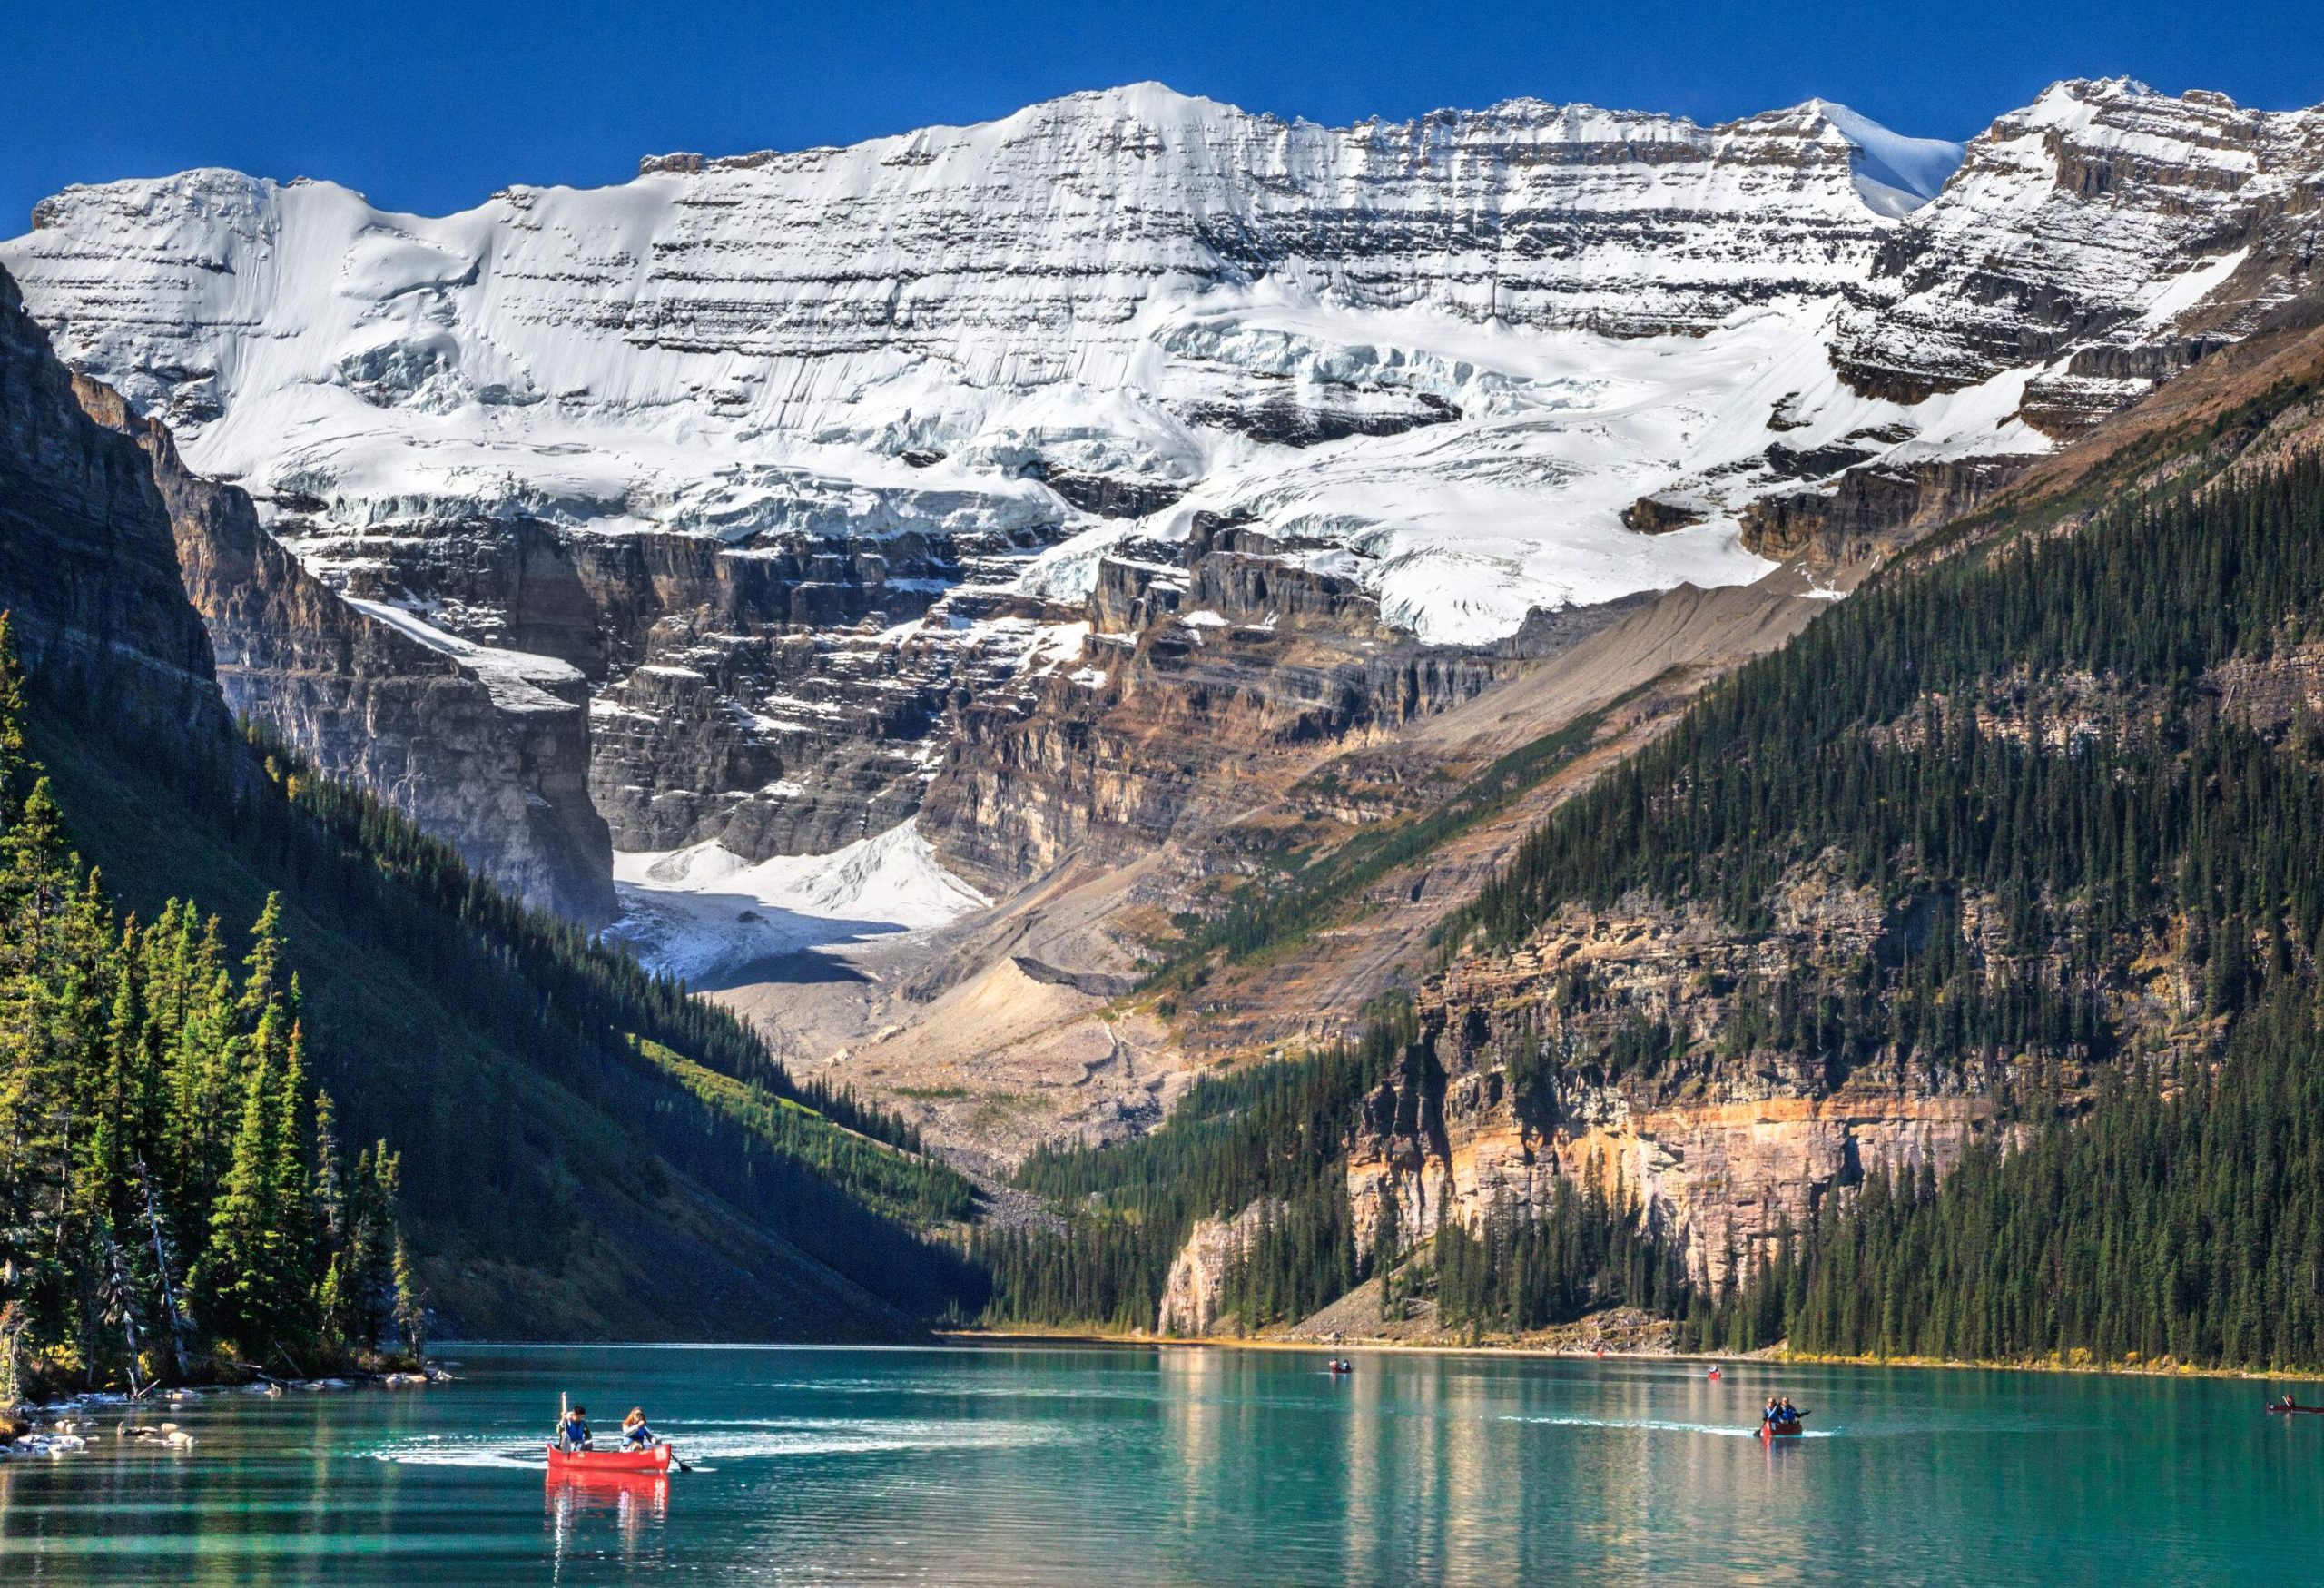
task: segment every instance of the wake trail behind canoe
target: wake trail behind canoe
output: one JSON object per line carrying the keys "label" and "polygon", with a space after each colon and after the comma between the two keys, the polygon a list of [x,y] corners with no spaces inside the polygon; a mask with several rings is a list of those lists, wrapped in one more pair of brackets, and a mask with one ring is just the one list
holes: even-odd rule
{"label": "wake trail behind canoe", "polygon": [[[1629,1419],[1561,1415],[1503,1415],[1502,1421],[1551,1426],[1692,1434],[1756,1440],[1759,1437],[1758,1426],[1646,1418]],[[1784,1438],[1819,1439],[1834,1437],[1836,1429],[1811,1429]]]}
{"label": "wake trail behind canoe", "polygon": [[[663,1424],[678,1455],[691,1462],[773,1457],[824,1456],[987,1448],[1020,1448],[1059,1442],[1063,1432],[1052,1424],[999,1420],[872,1422],[806,1419],[736,1420],[698,1424],[665,1419]],[[507,1435],[418,1435],[353,1452],[367,1458],[403,1465],[506,1469],[513,1465],[547,1466],[544,1444],[516,1451]]]}

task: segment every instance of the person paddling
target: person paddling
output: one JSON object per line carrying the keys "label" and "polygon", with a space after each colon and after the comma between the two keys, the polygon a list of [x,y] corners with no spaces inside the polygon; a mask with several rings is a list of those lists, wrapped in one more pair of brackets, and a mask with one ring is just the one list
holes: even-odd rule
{"label": "person paddling", "polygon": [[559,1426],[557,1438],[560,1448],[568,1453],[583,1452],[590,1448],[592,1436],[586,1421],[586,1408],[575,1406],[566,1412]]}
{"label": "person paddling", "polygon": [[639,1450],[648,1448],[660,1442],[648,1425],[641,1408],[634,1407],[625,1418],[622,1426],[624,1449]]}

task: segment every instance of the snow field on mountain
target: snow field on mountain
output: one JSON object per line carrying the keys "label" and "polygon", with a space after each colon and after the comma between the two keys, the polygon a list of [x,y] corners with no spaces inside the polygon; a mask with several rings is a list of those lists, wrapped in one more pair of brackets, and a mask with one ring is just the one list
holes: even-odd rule
{"label": "snow field on mountain", "polygon": [[[1432,644],[1483,646],[1518,631],[1531,610],[1761,577],[1738,522],[1768,493],[1830,489],[1844,467],[2048,450],[2021,409],[2062,435],[2153,380],[2068,374],[2077,350],[2154,351],[2175,334],[2234,335],[2228,311],[2282,286],[2274,217],[2314,212],[2316,113],[2263,113],[2121,82],[2062,84],[1966,145],[1903,136],[1821,100],[1708,128],[1676,118],[1530,101],[1334,129],[1255,115],[1149,84],[1066,97],[975,127],[933,127],[840,149],[647,160],[635,181],[600,190],[513,187],[455,216],[391,214],[327,182],[275,182],[217,170],[68,190],[0,253],[68,360],[172,425],[193,468],[241,481],[310,568],[524,705],[572,682],[563,665],[493,647],[516,625],[462,559],[502,555],[496,526],[527,518],[576,537],[693,536],[719,542],[721,573],[768,595],[669,656],[628,636],[595,705],[601,726],[647,715],[651,667],[684,660],[784,773],[683,794],[751,803],[822,797],[791,742],[844,740],[849,706],[1051,674],[1101,690],[1113,676],[1084,624],[1009,597],[1080,601],[1113,552],[1187,577],[1176,554],[1205,513],[1246,532],[1239,544],[1369,591],[1386,622]],[[738,923],[690,867],[625,895],[680,956],[753,952],[842,929],[808,911]],[[899,778],[932,776],[950,731],[933,705],[877,753]],[[806,611],[852,613],[770,672],[743,654]],[[661,786],[655,734],[633,733],[605,772],[618,787]],[[783,844],[756,806],[738,844]],[[1074,505],[1153,507],[1144,518],[1100,518]]]}

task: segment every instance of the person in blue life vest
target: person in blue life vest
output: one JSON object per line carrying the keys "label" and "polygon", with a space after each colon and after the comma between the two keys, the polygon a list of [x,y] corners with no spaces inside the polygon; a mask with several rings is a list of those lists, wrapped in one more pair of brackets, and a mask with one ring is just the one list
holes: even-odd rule
{"label": "person in blue life vest", "polygon": [[625,1419],[622,1425],[623,1447],[628,1450],[642,1450],[655,1445],[659,1441],[647,1424],[641,1408],[634,1407]]}
{"label": "person in blue life vest", "polygon": [[568,1453],[586,1451],[591,1447],[591,1434],[586,1420],[586,1408],[575,1406],[566,1413],[557,1430],[557,1442],[561,1449]]}

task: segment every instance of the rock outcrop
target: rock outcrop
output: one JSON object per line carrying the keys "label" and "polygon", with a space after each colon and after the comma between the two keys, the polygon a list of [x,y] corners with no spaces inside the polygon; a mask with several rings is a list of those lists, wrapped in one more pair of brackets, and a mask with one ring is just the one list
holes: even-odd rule
{"label": "rock outcrop", "polygon": [[1621,519],[1625,527],[1642,534],[1663,534],[1692,527],[1705,521],[1709,515],[1706,504],[1667,496],[1641,496],[1621,513]]}
{"label": "rock outcrop", "polygon": [[2324,182],[2324,113],[2250,111],[2215,93],[2162,95],[2134,82],[2059,83],[2027,109],[2004,116],[1969,144],[1964,163],[1937,201],[1908,215],[1886,240],[1834,346],[1834,360],[1855,390],[1907,402],[1978,383],[2006,369],[2044,365],[2025,390],[2024,411],[2050,435],[2078,435],[2223,340],[2245,333],[2309,280]]}
{"label": "rock outcrop", "polygon": [[1197,1220],[1167,1274],[1157,1316],[1157,1332],[1165,1335],[1202,1336],[1220,1320],[1231,1267],[1254,1239],[1271,1209],[1263,1199],[1252,1203],[1230,1218],[1207,1218]]}
{"label": "rock outcrop", "polygon": [[241,490],[191,473],[162,424],[135,417],[108,387],[74,377],[74,394],[89,417],[137,443],[167,509],[182,588],[207,632],[219,686],[232,711],[264,725],[328,774],[373,794],[457,846],[470,864],[534,904],[593,927],[615,916],[607,828],[588,800],[587,704],[578,672],[420,637],[350,603],[312,576],[260,525],[251,500]]}
{"label": "rock outcrop", "polygon": [[2031,456],[1997,456],[1867,464],[1848,468],[1829,484],[1760,496],[1745,508],[1740,518],[1742,543],[1759,555],[1780,561],[1803,557],[1815,568],[1873,560],[1938,526],[1967,516],[1998,494],[2035,461]]}
{"label": "rock outcrop", "polygon": [[1098,863],[1126,860],[1187,830],[1236,816],[1246,774],[1292,752],[1385,735],[1473,696],[1515,666],[1496,657],[1353,638],[1332,630],[1230,622],[1213,610],[1152,625],[1136,636],[1091,635],[1049,672],[963,703],[952,725],[953,748],[928,791],[921,828],[956,867],[992,886],[1045,872],[1070,852]]}
{"label": "rock outcrop", "polygon": [[1693,1276],[1715,1287],[1813,1218],[1822,1198],[1875,1171],[1949,1170],[1972,1140],[1993,1129],[2000,1074],[1972,1064],[1940,1070],[1877,1060],[1841,1074],[1750,1032],[1739,991],[1771,966],[1843,965],[1884,954],[1910,923],[1887,920],[1857,892],[1807,874],[1792,881],[1773,932],[1737,932],[1698,913],[1566,912],[1521,952],[1463,962],[1430,981],[1421,999],[1423,1037],[1406,1064],[1365,1101],[1351,1139],[1349,1186],[1359,1244],[1369,1250],[1384,1227],[1403,1248],[1452,1220],[1474,1228],[1497,1208],[1544,1208],[1561,1181],[1634,1201],[1651,1226],[1679,1244]]}

